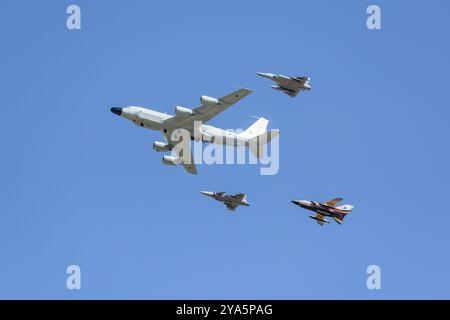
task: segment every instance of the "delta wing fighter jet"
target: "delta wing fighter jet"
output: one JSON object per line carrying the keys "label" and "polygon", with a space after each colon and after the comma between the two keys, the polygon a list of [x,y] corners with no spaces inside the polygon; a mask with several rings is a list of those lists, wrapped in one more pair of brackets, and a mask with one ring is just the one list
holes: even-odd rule
{"label": "delta wing fighter jet", "polygon": [[310,79],[309,77],[302,77],[304,76],[296,77],[292,77],[281,75],[277,75],[270,73],[262,73],[258,72],[257,75],[267,78],[279,84],[271,87],[274,89],[283,92],[291,97],[295,97],[300,91],[307,91],[311,90],[311,86],[309,85]]}
{"label": "delta wing fighter jet", "polygon": [[337,203],[343,200],[342,198],[335,198],[335,199],[322,203],[317,202],[313,201],[301,200],[297,200],[291,201],[295,204],[305,209],[316,212],[316,216],[310,216],[310,218],[316,220],[319,225],[323,226],[324,224],[330,222],[324,217],[330,217],[334,219],[338,224],[343,224],[343,221],[346,215],[350,213],[355,206],[350,205],[346,205],[336,206]]}
{"label": "delta wing fighter jet", "polygon": [[[172,133],[178,129],[185,129],[190,135],[190,139],[204,142],[234,146],[245,146],[250,147],[250,151],[258,158],[261,158],[263,151],[263,147],[273,138],[279,135],[279,130],[266,131],[268,120],[260,117],[255,123],[242,133],[237,133],[217,128],[205,124],[210,120],[251,93],[251,90],[243,88],[218,99],[206,96],[201,96],[200,100],[200,104],[197,108],[191,109],[179,106],[175,107],[175,115],[173,116],[142,107],[133,106],[129,106],[121,108],[115,107],[111,108],[111,112],[126,119],[131,121],[136,125],[145,128],[159,131],[164,135],[166,142],[155,141],[152,148],[159,152],[168,152],[173,150],[183,139],[174,141]],[[163,156],[162,161],[164,165],[183,165],[186,171],[192,174],[197,174],[197,169],[192,155],[190,142],[183,144],[184,148],[178,154],[178,156]],[[187,156],[183,156],[185,151]]]}
{"label": "delta wing fighter jet", "polygon": [[248,206],[250,205],[247,200],[247,195],[242,193],[240,193],[233,195],[226,195],[225,192],[219,192],[201,191],[200,193],[207,196],[219,201],[223,202],[227,208],[231,211],[233,211],[239,206]]}

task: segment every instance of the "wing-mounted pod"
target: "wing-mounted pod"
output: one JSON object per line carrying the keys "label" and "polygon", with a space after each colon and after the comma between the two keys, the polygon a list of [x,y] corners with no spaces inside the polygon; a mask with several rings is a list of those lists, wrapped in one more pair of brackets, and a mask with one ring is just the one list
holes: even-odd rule
{"label": "wing-mounted pod", "polygon": [[314,216],[310,216],[308,217],[319,222],[325,223],[329,223],[329,221],[327,219]]}
{"label": "wing-mounted pod", "polygon": [[153,144],[153,149],[158,152],[165,152],[170,151],[170,148],[169,144],[163,142],[155,141]]}
{"label": "wing-mounted pod", "polygon": [[291,95],[295,94],[295,91],[287,89],[287,88],[282,87],[275,85],[271,86],[271,88],[275,90],[280,91],[289,95]]}
{"label": "wing-mounted pod", "polygon": [[169,156],[165,155],[167,156],[163,156],[162,161],[163,164],[171,166],[175,166],[181,164],[182,160],[178,157],[173,156]]}
{"label": "wing-mounted pod", "polygon": [[219,105],[221,104],[221,101],[215,98],[209,97],[210,96],[206,96],[202,95],[200,99],[200,103],[204,106],[208,106],[209,107]]}
{"label": "wing-mounted pod", "polygon": [[175,114],[178,116],[194,115],[195,114],[193,110],[191,109],[179,106],[176,106],[175,109]]}

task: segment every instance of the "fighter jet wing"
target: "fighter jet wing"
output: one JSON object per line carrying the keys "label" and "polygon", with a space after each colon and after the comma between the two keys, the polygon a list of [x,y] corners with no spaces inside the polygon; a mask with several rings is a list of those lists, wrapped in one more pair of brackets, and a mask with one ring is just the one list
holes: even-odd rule
{"label": "fighter jet wing", "polygon": [[233,197],[240,200],[241,201],[247,202],[247,195],[242,193],[237,193],[239,194],[235,194]]}
{"label": "fighter jet wing", "polygon": [[292,79],[293,79],[300,82],[304,84],[305,82],[309,80],[309,78],[304,76],[299,76],[295,77],[292,77]]}
{"label": "fighter jet wing", "polygon": [[194,129],[194,121],[200,121],[204,124],[211,119],[251,93],[252,91],[248,89],[242,88],[219,99],[218,100],[219,104],[203,104],[196,108],[192,110],[194,114],[177,115],[168,119],[163,122],[163,125],[168,127],[175,128],[181,128]]}
{"label": "fighter jet wing", "polygon": [[226,207],[231,211],[234,211],[238,206],[238,205],[230,203],[225,203]]}
{"label": "fighter jet wing", "polygon": [[289,92],[285,92],[285,93],[293,97],[297,96],[297,95],[302,89],[306,82],[310,78],[304,77],[290,77],[288,78],[278,78],[277,82],[281,88]]}
{"label": "fighter jet wing", "polygon": [[335,198],[335,199],[325,202],[324,204],[328,206],[334,206],[339,202],[343,200],[343,198]]}
{"label": "fighter jet wing", "polygon": [[318,224],[322,226],[323,226],[326,220],[323,215],[317,213],[315,217]]}

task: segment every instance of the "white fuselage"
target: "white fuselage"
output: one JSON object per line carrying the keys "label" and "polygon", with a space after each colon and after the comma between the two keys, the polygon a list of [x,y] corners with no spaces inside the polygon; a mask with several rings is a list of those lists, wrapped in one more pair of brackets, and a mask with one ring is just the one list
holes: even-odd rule
{"label": "white fuselage", "polygon": [[191,122],[189,126],[178,128],[169,127],[164,125],[164,121],[165,121],[175,116],[170,115],[142,107],[129,106],[131,107],[125,107],[121,109],[121,116],[131,121],[136,125],[141,127],[160,131],[164,134],[171,134],[171,132],[177,129],[184,129],[189,131],[192,140],[201,141],[232,146],[244,146],[248,145],[249,139],[239,134],[229,130],[225,130],[204,124],[195,127]]}

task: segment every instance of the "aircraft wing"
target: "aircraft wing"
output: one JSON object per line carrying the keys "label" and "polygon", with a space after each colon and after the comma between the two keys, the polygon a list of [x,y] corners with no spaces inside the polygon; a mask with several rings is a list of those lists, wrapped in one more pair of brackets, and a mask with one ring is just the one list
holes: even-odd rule
{"label": "aircraft wing", "polygon": [[325,222],[324,221],[326,220],[323,215],[317,213],[315,217],[318,224],[322,226],[323,226]]}
{"label": "aircraft wing", "polygon": [[193,114],[181,115],[177,115],[168,119],[163,122],[163,125],[172,128],[179,128],[194,129],[194,121],[200,121],[204,124],[208,121],[216,116],[251,93],[252,91],[248,89],[242,88],[223,97],[218,99],[219,103],[210,105],[211,104],[203,104],[193,110]]}
{"label": "aircraft wing", "polygon": [[292,77],[293,79],[302,83],[303,84],[310,79],[307,77],[302,76],[298,76],[296,77]]}
{"label": "aircraft wing", "polygon": [[[185,149],[181,150],[179,156],[181,157],[183,156],[183,152],[186,152],[190,154],[190,159],[189,163],[185,163],[183,162],[181,163],[187,172],[191,174],[198,174],[198,172],[195,164],[194,159],[191,148],[191,143],[190,141],[186,144]],[[166,140],[171,148],[175,146],[180,142],[178,141],[172,141],[170,138],[173,132],[169,132],[164,134]]]}
{"label": "aircraft wing", "polygon": [[234,211],[238,206],[237,204],[229,203],[225,203],[226,207],[231,211]]}
{"label": "aircraft wing", "polygon": [[334,206],[339,202],[343,200],[343,198],[336,198],[332,200],[330,200],[324,203],[324,205],[330,206]]}
{"label": "aircraft wing", "polygon": [[189,164],[182,163],[184,164],[182,164],[185,169],[188,173],[197,175],[198,173],[195,163],[193,163],[193,159],[192,152],[191,153],[191,163]]}
{"label": "aircraft wing", "polygon": [[291,90],[295,90],[295,89],[300,87],[300,84],[298,80],[294,78],[283,76],[284,77],[279,77],[276,82],[281,86],[287,88]]}

